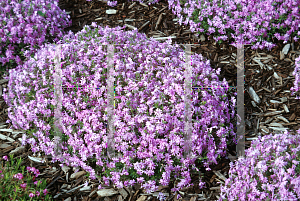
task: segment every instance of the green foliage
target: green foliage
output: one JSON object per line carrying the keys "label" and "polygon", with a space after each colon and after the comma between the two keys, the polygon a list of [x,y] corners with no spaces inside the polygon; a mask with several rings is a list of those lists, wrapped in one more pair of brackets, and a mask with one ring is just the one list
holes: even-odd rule
{"label": "green foliage", "polygon": [[[1,169],[2,171],[0,177],[0,199],[3,200],[23,200],[21,201],[30,200],[40,200],[42,199],[47,201],[52,200],[50,194],[44,196],[43,191],[46,187],[48,182],[44,179],[40,180],[39,181],[35,186],[33,183],[34,182],[32,174],[27,171],[27,173],[25,173],[25,166],[21,166],[22,158],[18,158],[15,164],[13,157],[13,155],[10,155],[10,161],[6,162],[4,168],[2,162],[1,165]],[[31,192],[35,193],[37,191],[41,192],[39,197],[30,198],[29,196],[30,191]],[[21,180],[12,177],[17,173],[21,173],[23,177]],[[25,183],[27,184],[24,190],[20,188],[21,183]],[[2,179],[1,177],[2,174]]]}
{"label": "green foliage", "polygon": [[[137,172],[133,167],[128,170],[129,176],[131,179],[138,179],[136,178],[140,177],[137,173]],[[127,178],[123,177],[126,175],[122,175],[121,178],[122,176],[125,180]]]}
{"label": "green foliage", "polygon": [[251,21],[251,18],[254,13],[255,12],[251,12],[250,15],[248,15],[246,19],[247,21]]}
{"label": "green foliage", "polygon": [[174,162],[173,161],[173,165],[174,167],[181,164],[180,159],[174,156],[171,157]]}
{"label": "green foliage", "polygon": [[[298,175],[299,177],[300,173],[300,164],[299,162],[296,166],[295,171],[296,175]],[[296,157],[297,161],[300,161],[300,152],[297,153],[297,159]]]}
{"label": "green foliage", "polygon": [[37,12],[40,16],[45,17],[46,16],[45,13],[41,12],[42,11],[37,11]]}
{"label": "green foliage", "polygon": [[162,119],[162,123],[169,123],[167,121],[163,120]]}
{"label": "green foliage", "polygon": [[242,7],[244,7],[239,3],[238,2],[237,6],[236,6],[238,11],[242,11]]}
{"label": "green foliage", "polygon": [[26,133],[27,135],[32,137],[34,132],[35,134],[38,130],[38,128],[33,128],[31,129],[26,130]]}
{"label": "green foliage", "polygon": [[28,93],[24,96],[26,96],[26,100],[25,98],[26,102],[31,102],[29,101],[34,100],[37,98],[35,97],[36,93],[35,90],[32,88],[29,93]]}
{"label": "green foliage", "polygon": [[222,39],[218,41],[218,43],[219,45],[223,43],[223,40]]}
{"label": "green foliage", "polygon": [[226,95],[223,95],[220,97],[224,99],[222,100],[226,100],[227,95],[225,94]]}
{"label": "green foliage", "polygon": [[154,103],[154,108],[160,109],[163,110],[163,105],[161,105],[157,102]]}
{"label": "green foliage", "polygon": [[[295,172],[297,176],[298,175],[299,177],[300,173],[300,163],[298,163],[295,168]],[[289,161],[287,165],[284,167],[285,169],[286,170],[292,167],[293,164],[292,161]],[[287,151],[290,153],[292,153],[291,149],[292,148],[297,148],[296,147],[295,143],[294,145],[293,143],[291,146],[290,144],[291,148],[289,147],[288,147]],[[296,158],[293,160],[297,161],[300,161],[300,151],[298,151],[296,155]]]}
{"label": "green foliage", "polygon": [[68,152],[71,156],[73,152],[73,147],[68,145]]}
{"label": "green foliage", "polygon": [[54,134],[53,130],[52,129],[48,132],[50,133],[49,138],[51,141],[53,139],[55,135]]}
{"label": "green foliage", "polygon": [[150,179],[153,180],[157,181],[157,185],[158,183],[158,182],[162,177],[163,172],[161,171],[162,165],[163,164],[159,163],[158,164],[155,168],[154,172],[155,172],[153,176],[152,175]]}
{"label": "green foliage", "polygon": [[69,138],[69,136],[63,133],[62,132],[61,140],[62,138],[62,142],[67,142]]}
{"label": "green foliage", "polygon": [[78,120],[77,122],[80,126],[80,129],[82,129],[84,124],[82,121]]}

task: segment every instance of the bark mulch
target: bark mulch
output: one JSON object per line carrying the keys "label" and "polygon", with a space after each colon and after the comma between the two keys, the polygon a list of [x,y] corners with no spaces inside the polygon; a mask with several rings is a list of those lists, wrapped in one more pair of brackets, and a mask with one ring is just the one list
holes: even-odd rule
{"label": "bark mulch", "polygon": [[[47,188],[55,200],[81,200],[90,201],[95,200],[116,201],[155,201],[159,192],[165,193],[167,201],[172,200],[177,201],[177,194],[182,196],[178,200],[192,201],[201,200],[218,200],[220,192],[220,183],[224,184],[225,180],[228,176],[230,158],[221,158],[216,166],[212,166],[212,171],[206,171],[201,164],[196,164],[203,174],[202,180],[206,182],[205,188],[199,190],[199,174],[192,174],[192,182],[194,186],[182,190],[173,195],[170,189],[174,187],[174,178],[168,186],[161,186],[154,194],[147,194],[139,185],[129,188],[116,189],[112,184],[101,191],[97,190],[98,182],[88,179],[82,169],[75,173],[73,168],[61,168],[58,163],[50,163],[52,157],[41,153],[34,155],[29,145],[23,147],[20,142],[23,130],[18,132],[10,128],[11,124],[5,123],[8,118],[7,111],[8,107],[1,95],[0,104],[0,157],[14,153],[14,158],[23,158],[22,165],[36,167],[41,173],[40,178],[45,178],[48,182]],[[300,107],[299,100],[295,99],[297,94],[292,97],[289,90],[293,85],[295,78],[292,74],[295,66],[295,58],[300,56],[299,43],[291,40],[285,44],[281,41],[273,40],[278,46],[269,51],[263,50],[252,51],[250,45],[244,45],[245,91],[245,149],[249,148],[251,141],[255,139],[260,135],[265,135],[271,132],[278,132],[287,128],[293,133],[300,128]],[[137,28],[140,33],[145,33],[148,38],[152,37],[162,42],[168,37],[172,37],[172,44],[194,44],[191,49],[193,53],[201,54],[209,60],[212,67],[216,69],[221,68],[220,80],[226,79],[233,88],[237,85],[237,66],[236,61],[237,49],[230,45],[231,41],[220,45],[215,43],[211,36],[202,36],[198,38],[186,26],[177,24],[178,19],[168,8],[168,2],[164,0],[153,5],[143,4],[136,2],[118,1],[118,7],[110,7],[104,2],[94,0],[90,2],[83,0],[67,0],[59,2],[59,7],[66,10],[71,16],[73,22],[72,26],[66,29],[75,33],[81,30],[84,25],[91,25],[92,21],[102,26],[116,27],[127,25],[125,32]],[[229,156],[236,156],[236,147],[234,144],[228,147]],[[8,80],[0,79],[0,96],[3,89],[7,86]],[[89,181],[89,186],[83,187],[85,181]],[[41,163],[42,158],[46,159],[47,163]]]}

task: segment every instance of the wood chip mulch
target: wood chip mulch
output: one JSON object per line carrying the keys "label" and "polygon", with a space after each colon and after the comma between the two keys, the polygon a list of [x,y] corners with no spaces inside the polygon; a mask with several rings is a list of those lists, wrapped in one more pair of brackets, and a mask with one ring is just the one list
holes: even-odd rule
{"label": "wood chip mulch", "polygon": [[[7,111],[8,107],[1,95],[0,97],[0,157],[14,153],[14,158],[22,157],[23,161],[21,165],[32,166],[39,169],[41,175],[37,177],[47,179],[47,188],[55,200],[62,200],[66,201],[77,200],[92,201],[96,200],[107,201],[157,201],[158,192],[165,193],[167,201],[180,200],[188,201],[205,200],[218,200],[220,192],[220,183],[224,184],[225,179],[228,178],[229,164],[230,160],[225,158],[219,159],[218,165],[212,166],[212,171],[206,171],[201,164],[196,164],[203,174],[206,185],[205,189],[199,189],[199,175],[193,173],[192,180],[194,186],[172,194],[170,189],[174,187],[174,180],[167,186],[161,186],[154,194],[148,194],[136,184],[133,188],[115,189],[112,184],[104,189],[104,193],[108,193],[109,189],[116,190],[111,195],[101,196],[98,189],[98,181],[89,180],[81,170],[75,174],[73,168],[61,168],[57,162],[53,164],[49,162],[52,158],[40,152],[34,155],[29,145],[23,147],[20,142],[22,135],[25,131],[17,131],[10,128],[11,124],[5,123],[8,118]],[[300,127],[300,107],[299,100],[295,99],[298,94],[291,96],[290,89],[293,85],[295,78],[292,74],[295,66],[295,58],[300,57],[300,49],[299,42],[291,40],[285,44],[281,41],[273,40],[278,46],[269,51],[263,50],[252,51],[250,45],[244,45],[245,89],[245,149],[249,148],[252,142],[257,136],[280,131],[287,128],[294,134]],[[195,44],[191,49],[193,53],[201,54],[209,60],[213,68],[221,68],[220,80],[226,79],[231,87],[237,85],[237,72],[236,61],[237,49],[230,45],[231,41],[220,45],[215,43],[211,36],[202,36],[198,38],[184,25],[180,26],[176,17],[168,7],[168,2],[164,0],[153,5],[143,4],[136,2],[118,1],[118,6],[110,7],[104,2],[94,0],[90,2],[83,0],[67,0],[59,2],[59,7],[66,10],[71,16],[73,23],[66,31],[71,30],[75,33],[95,21],[98,25],[114,27],[127,25],[125,32],[137,28],[140,33],[145,33],[148,38],[153,37],[162,42],[168,37],[172,37],[172,44]],[[0,81],[0,96],[9,82],[2,78]],[[235,156],[236,145],[232,145],[227,149],[230,155]],[[88,187],[83,188],[85,181],[89,181]],[[46,163],[40,163],[42,157],[46,158]],[[181,198],[177,199],[177,194],[181,194]],[[286,46],[290,46],[285,53]],[[108,12],[117,14],[106,14]]]}

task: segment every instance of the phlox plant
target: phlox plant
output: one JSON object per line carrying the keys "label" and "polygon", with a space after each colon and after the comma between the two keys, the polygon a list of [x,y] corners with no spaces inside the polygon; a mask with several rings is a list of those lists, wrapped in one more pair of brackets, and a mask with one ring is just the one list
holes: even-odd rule
{"label": "phlox plant", "polygon": [[[179,19],[179,24],[189,25],[192,32],[197,31],[197,35],[205,34],[209,35],[213,34],[213,39],[220,44],[224,41],[229,40],[235,40],[230,44],[237,48],[237,43],[248,44],[252,44],[251,49],[262,49],[266,47],[269,50],[277,45],[271,42],[275,37],[279,40],[284,40],[285,44],[291,36],[296,41],[300,38],[299,24],[300,20],[299,1],[295,0],[247,0],[243,1],[221,0],[223,1],[215,0],[190,0],[186,1],[182,0],[168,0],[169,8]],[[117,5],[117,1],[108,1],[107,4],[113,7]],[[153,0],[149,5],[157,2],[160,0]],[[142,0],[137,1],[144,3]]]}
{"label": "phlox plant", "polygon": [[50,42],[48,41],[52,36],[56,42],[60,36],[61,38],[64,33],[63,29],[69,26],[73,23],[69,20],[70,16],[68,15],[58,7],[58,0],[1,0],[0,3],[0,64],[2,72],[8,69],[17,67],[19,65],[23,64],[27,57],[32,56],[43,43]]}
{"label": "phlox plant", "polygon": [[221,187],[221,197],[218,201],[237,200],[247,200],[268,201],[291,200],[295,201],[300,199],[300,129],[295,133],[289,133],[287,130],[285,133],[277,134],[272,133],[263,137],[259,136],[257,140],[252,141],[251,147],[247,150],[245,150],[245,158],[241,157],[234,163],[230,163],[229,177]]}
{"label": "phlox plant", "polygon": [[[195,161],[199,159],[208,170],[211,164],[216,164],[218,159],[226,156],[226,150],[228,143],[236,143],[235,135],[231,121],[234,117],[235,111],[235,98],[231,96],[230,105],[227,94],[229,86],[225,79],[221,82],[218,77],[220,69],[215,70],[210,67],[209,61],[205,61],[201,54],[191,55],[192,86],[212,86],[211,89],[192,90],[192,124],[191,147],[192,157],[183,158],[184,134],[184,91],[185,53],[178,45],[172,46],[170,41],[161,43],[153,39],[148,40],[145,34],[140,34],[137,30],[131,31],[124,31],[125,26],[113,28],[97,26],[95,22],[91,27],[85,26],[83,30],[75,34],[71,31],[57,44],[61,44],[61,61],[63,94],[62,107],[62,154],[58,156],[54,151],[55,146],[53,129],[54,113],[54,95],[55,46],[48,44],[43,45],[35,55],[23,64],[22,68],[10,70],[8,88],[4,93],[4,99],[8,105],[8,115],[14,128],[27,130],[23,137],[23,146],[27,143],[31,144],[33,152],[42,151],[47,155],[53,155],[52,162],[60,161],[68,166],[85,169],[91,179],[98,179],[106,184],[110,180],[119,188],[126,186],[131,186],[138,182],[149,192],[153,192],[160,185],[168,185],[171,179],[176,178],[176,186],[171,190],[174,191],[191,185],[190,170],[200,171],[195,167]],[[108,122],[107,107],[107,48],[108,44],[114,44],[114,61],[115,105],[114,113],[115,119],[112,123],[115,129],[115,150],[118,156],[113,159],[106,157],[108,132],[105,126]],[[204,183],[200,181],[199,187],[203,188]],[[97,166],[92,168],[92,164]]]}
{"label": "phlox plant", "polygon": [[52,200],[51,197],[46,188],[47,183],[45,179],[39,180],[37,178],[40,173],[39,170],[32,167],[27,167],[25,172],[25,166],[20,167],[22,159],[20,157],[15,164],[13,159],[13,155],[10,155],[10,161],[7,156],[3,156],[1,163],[0,176],[0,200],[6,201],[7,200],[32,201],[36,200],[40,201],[41,200],[48,201]]}

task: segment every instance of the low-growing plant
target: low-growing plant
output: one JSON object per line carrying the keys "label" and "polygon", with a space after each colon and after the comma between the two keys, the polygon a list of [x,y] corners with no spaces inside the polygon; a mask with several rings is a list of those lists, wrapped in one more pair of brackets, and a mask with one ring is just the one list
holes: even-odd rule
{"label": "low-growing plant", "polygon": [[72,24],[71,20],[69,21],[70,16],[68,15],[58,7],[58,0],[1,0],[0,3],[0,68],[0,74],[21,64],[29,57],[33,57],[35,52],[38,50],[41,45],[53,38],[54,41],[58,41],[59,38],[63,36],[64,32],[63,29]]}
{"label": "low-growing plant", "polygon": [[[300,8],[297,0],[286,1],[282,0],[270,1],[271,0],[255,1],[248,0],[244,1],[240,1],[224,0],[220,2],[219,0],[199,0],[193,1],[179,0],[181,1],[168,0],[169,8],[179,19],[179,24],[190,25],[190,29],[192,32],[197,31],[198,37],[202,34],[210,35],[213,34],[213,39],[220,44],[228,40],[234,39],[234,41],[230,44],[236,47],[238,43],[247,44],[252,44],[251,49],[262,49],[266,47],[270,50],[272,48],[276,46],[273,42],[275,37],[279,40],[284,40],[285,44],[291,36],[296,42],[300,36],[299,26]],[[108,5],[113,7],[117,5],[117,1],[107,1]],[[157,2],[160,0],[156,0],[149,2],[149,5]],[[144,3],[144,0],[138,0],[139,2]]]}
{"label": "low-growing plant", "polygon": [[[17,161],[18,162],[14,162],[13,155],[10,155],[10,161],[7,156],[3,156],[3,161],[1,161],[0,180],[0,200],[6,201],[7,200],[32,201],[36,200],[39,201],[41,200],[48,201],[52,200],[51,197],[46,188],[47,183],[45,179],[39,180],[37,179],[39,174],[39,170],[32,167],[27,167],[25,172],[25,166],[20,167],[22,160],[20,157]],[[4,164],[5,161],[5,166]]]}
{"label": "low-growing plant", "polygon": [[[53,76],[55,65],[55,46],[48,44],[43,45],[39,51],[18,69],[10,70],[8,87],[3,96],[8,105],[8,115],[14,128],[28,130],[22,141],[31,144],[33,152],[42,151],[47,155],[53,154],[53,162],[59,161],[69,166],[80,167],[87,171],[91,179],[101,179],[100,174],[105,182],[111,181],[119,188],[139,182],[149,192],[153,191],[160,185],[168,185],[174,174],[177,184],[172,190],[173,191],[189,186],[191,181],[189,173],[190,169],[198,170],[194,165],[196,160],[200,160],[209,171],[210,164],[216,164],[218,159],[226,156],[227,142],[232,139],[236,143],[234,130],[230,120],[234,118],[235,110],[235,98],[231,96],[231,105],[226,95],[229,87],[225,79],[221,82],[218,78],[220,71],[211,68],[208,61],[204,61],[202,55],[191,55],[192,86],[213,86],[209,89],[192,90],[192,120],[191,151],[194,157],[183,159],[184,135],[184,91],[185,53],[178,45],[172,46],[169,42],[161,43],[153,39],[148,40],[144,34],[139,34],[137,30],[125,32],[119,27],[115,28],[101,27],[93,23],[92,28],[86,25],[83,30],[75,35],[71,32],[58,42],[61,46],[61,53],[62,85],[69,88],[63,88],[62,115],[63,142],[60,144],[63,151],[62,156],[57,156],[54,151],[55,145],[53,131],[54,105],[54,81]],[[112,124],[115,128],[115,151],[122,156],[111,159],[106,158],[108,131],[104,125],[108,123],[107,110],[107,60],[107,44],[114,44],[115,85],[115,120]],[[89,165],[96,162],[97,171]],[[81,85],[79,89],[74,86]],[[201,180],[199,186],[203,187]]]}
{"label": "low-growing plant", "polygon": [[285,133],[277,134],[272,133],[263,137],[259,136],[257,140],[253,141],[250,148],[245,151],[245,158],[243,157],[239,158],[235,163],[230,163],[229,177],[221,187],[221,197],[218,201],[237,200],[255,200],[259,201],[266,200],[293,200],[295,201],[300,199],[300,129],[295,133],[289,133],[287,130]]}

